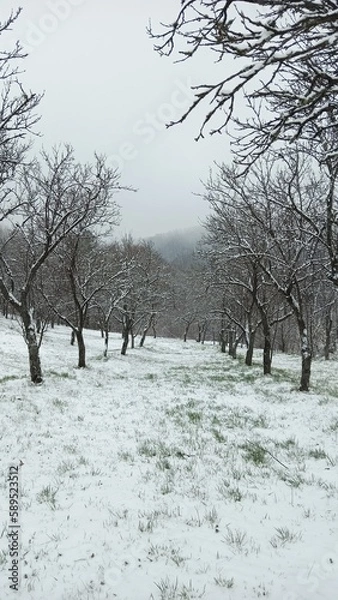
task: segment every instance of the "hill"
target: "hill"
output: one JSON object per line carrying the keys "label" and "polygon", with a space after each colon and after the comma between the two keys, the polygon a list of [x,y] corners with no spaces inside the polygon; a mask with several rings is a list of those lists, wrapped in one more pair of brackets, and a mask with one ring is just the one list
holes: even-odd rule
{"label": "hill", "polygon": [[[15,597],[8,578],[14,563],[7,543],[13,544],[15,532],[21,531],[19,570],[21,600],[198,600],[253,600],[266,597],[270,600],[334,600],[338,584],[337,464],[337,417],[338,375],[335,362],[313,362],[313,391],[306,395],[297,392],[298,358],[276,355],[273,377],[262,377],[260,355],[251,369],[219,352],[217,346],[163,339],[149,340],[143,349],[136,348],[123,357],[119,354],[121,338],[114,335],[108,360],[102,360],[102,342],[98,332],[86,331],[89,367],[83,371],[76,368],[77,350],[69,344],[69,330],[61,326],[47,332],[42,348],[45,382],[37,387],[30,384],[26,348],[16,323],[0,318],[1,433],[0,438],[1,474],[0,599],[5,600]],[[12,517],[9,512],[9,470],[19,475],[19,501],[12,495]],[[13,521],[18,503],[18,521]]]}
{"label": "hill", "polygon": [[153,243],[156,250],[160,253],[163,258],[169,262],[176,262],[182,260],[189,259],[196,249],[198,243],[201,239],[204,231],[202,227],[195,227],[187,229],[176,230],[156,235],[148,239]]}

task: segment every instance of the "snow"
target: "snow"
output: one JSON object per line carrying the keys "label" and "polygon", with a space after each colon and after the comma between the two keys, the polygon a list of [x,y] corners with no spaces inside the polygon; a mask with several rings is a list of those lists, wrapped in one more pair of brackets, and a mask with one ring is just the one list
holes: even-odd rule
{"label": "snow", "polygon": [[[167,600],[204,598],[208,600],[250,600],[267,597],[271,600],[334,600],[338,586],[338,548],[337,499],[338,374],[335,361],[313,361],[311,393],[298,393],[300,358],[278,355],[273,360],[274,375],[263,377],[259,350],[252,368],[221,354],[217,346],[163,339],[147,339],[144,349],[129,350],[126,358],[119,355],[121,336],[113,334],[108,360],[102,358],[104,344],[98,332],[86,331],[88,369],[76,369],[76,347],[70,347],[70,330],[60,326],[46,333],[41,352],[45,378],[43,385],[35,387],[28,380],[27,349],[15,321],[0,319],[0,405],[1,415],[0,446],[1,465],[0,498],[0,598],[28,600]],[[21,582],[18,594],[9,590],[8,577],[8,467],[20,465]]]}

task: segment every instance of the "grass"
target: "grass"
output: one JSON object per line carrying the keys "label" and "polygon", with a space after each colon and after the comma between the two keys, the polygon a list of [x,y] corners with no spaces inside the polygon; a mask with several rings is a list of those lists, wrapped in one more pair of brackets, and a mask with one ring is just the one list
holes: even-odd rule
{"label": "grass", "polygon": [[333,419],[330,424],[328,430],[329,432],[333,432],[337,433],[338,431],[338,419]]}
{"label": "grass", "polygon": [[57,471],[59,475],[62,475],[68,473],[72,473],[75,471],[76,467],[75,463],[71,461],[67,460],[63,460],[58,467]]}
{"label": "grass", "polygon": [[228,589],[232,589],[234,586],[234,578],[225,578],[225,577],[221,575],[217,575],[214,579],[216,585],[220,587],[223,587]]}
{"label": "grass", "polygon": [[20,379],[20,377],[15,375],[7,375],[1,378],[0,379],[0,385],[8,382],[11,381]]}
{"label": "grass", "polygon": [[214,437],[218,443],[223,444],[225,443],[227,438],[226,438],[220,430],[215,428],[211,428],[213,429],[211,430]]}
{"label": "grass", "polygon": [[243,498],[243,494],[238,487],[233,487],[228,480],[223,480],[221,484],[218,485],[217,489],[219,493],[220,496],[226,500],[229,500],[235,502],[241,502]]}
{"label": "grass", "polygon": [[[92,370],[77,374],[76,395],[69,395],[74,386],[70,377],[55,376],[43,397],[43,387],[35,389],[20,382],[20,396],[26,399],[20,405],[9,400],[3,412],[5,426],[0,435],[4,449],[15,424],[17,432],[13,438],[18,455],[23,457],[26,494],[22,499],[23,508],[32,518],[24,550],[33,596],[41,586],[45,597],[53,598],[48,580],[39,582],[33,574],[38,555],[42,572],[49,570],[52,579],[61,575],[65,584],[64,596],[73,599],[121,597],[131,600],[138,597],[136,573],[140,573],[145,598],[153,600],[186,600],[240,597],[244,590],[248,598],[278,597],[274,583],[283,571],[287,589],[289,567],[298,568],[298,556],[304,563],[313,553],[323,556],[329,543],[334,547],[334,518],[338,493],[334,475],[338,421],[333,401],[322,403],[314,392],[306,396],[291,391],[292,380],[299,382],[294,370],[281,367],[275,377],[263,378],[260,365],[248,370],[241,359],[234,361],[207,349],[198,361],[188,347],[188,364],[178,365],[185,357],[151,352],[151,363],[143,362],[144,352],[136,348],[126,359],[92,362]],[[67,551],[72,547],[82,548],[78,559],[69,568]],[[108,568],[114,569],[117,589],[109,587]],[[0,549],[0,568],[9,559]],[[315,539],[314,526],[324,535]],[[64,372],[55,360],[55,372]],[[23,580],[23,589],[28,593],[28,583]],[[34,404],[40,412],[35,421]]]}
{"label": "grass", "polygon": [[274,548],[278,548],[279,546],[283,546],[288,543],[293,543],[298,541],[302,539],[302,533],[296,533],[292,532],[286,527],[277,527],[276,530],[276,534],[271,538],[270,543]]}
{"label": "grass", "polygon": [[170,581],[168,577],[155,584],[158,589],[160,593],[159,600],[197,600],[201,599],[205,597],[205,588],[201,591],[194,587],[192,581],[189,581],[188,585],[183,584],[179,586],[178,580]]}
{"label": "grass", "polygon": [[261,466],[266,464],[267,452],[259,443],[255,442],[247,442],[240,447],[245,450],[244,459],[253,463],[257,466]]}
{"label": "grass", "polygon": [[188,411],[187,414],[187,416],[190,422],[196,424],[200,424],[200,423],[202,420],[202,414],[201,412],[193,411]]}
{"label": "grass", "polygon": [[159,452],[158,445],[154,442],[151,440],[145,440],[139,445],[138,450],[138,454],[141,456],[149,457],[153,457],[157,456],[158,452]]}
{"label": "grass", "polygon": [[240,553],[244,552],[246,546],[248,542],[247,536],[246,532],[244,532],[238,529],[232,530],[228,527],[225,535],[224,536],[224,541],[236,552]]}
{"label": "grass", "polygon": [[60,399],[61,398],[54,398],[52,402],[54,407],[60,410],[61,413],[64,413],[66,409],[67,407],[68,409],[68,402]]}
{"label": "grass", "polygon": [[324,449],[319,447],[309,451],[309,457],[318,460],[327,458],[327,455]]}
{"label": "grass", "polygon": [[47,376],[51,376],[62,379],[63,380],[67,379],[74,380],[75,378],[75,376],[74,375],[69,373],[69,372],[64,371],[58,372],[54,370],[51,369],[46,372],[46,373]]}
{"label": "grass", "polygon": [[148,381],[153,382],[157,381],[157,374],[151,373],[147,373],[144,377],[145,380]]}
{"label": "grass", "polygon": [[39,504],[45,503],[53,510],[57,509],[56,508],[56,496],[58,492],[58,489],[53,488],[49,485],[45,487],[37,494],[37,500]]}

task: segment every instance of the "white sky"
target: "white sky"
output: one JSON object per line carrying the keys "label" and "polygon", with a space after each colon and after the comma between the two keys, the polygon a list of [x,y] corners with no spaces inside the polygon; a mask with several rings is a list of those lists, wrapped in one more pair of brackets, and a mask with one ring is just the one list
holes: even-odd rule
{"label": "white sky", "polygon": [[146,28],[150,16],[155,27],[160,21],[171,21],[175,15],[180,1],[154,0],[130,0],[125,3],[111,0],[2,0],[0,11],[1,21],[14,8],[24,4],[24,9],[12,35],[20,41],[29,54],[24,64],[26,72],[22,79],[27,87],[37,92],[44,91],[45,95],[40,107],[42,118],[39,125],[45,149],[62,142],[72,143],[80,160],[91,160],[94,151],[107,154],[112,165],[121,167],[123,183],[138,188],[138,193],[122,192],[117,198],[122,210],[121,233],[131,233],[136,237],[197,225],[207,212],[206,202],[192,194],[202,192],[201,180],[205,180],[214,160],[229,160],[229,142],[226,136],[208,137],[197,143],[194,138],[198,132],[201,114],[195,115],[185,124],[166,129],[163,123],[181,116],[181,111],[187,108],[190,97],[187,82],[210,81],[210,73],[215,70],[211,54],[193,62],[173,65],[173,59],[160,58],[153,50],[153,44],[147,35]]}

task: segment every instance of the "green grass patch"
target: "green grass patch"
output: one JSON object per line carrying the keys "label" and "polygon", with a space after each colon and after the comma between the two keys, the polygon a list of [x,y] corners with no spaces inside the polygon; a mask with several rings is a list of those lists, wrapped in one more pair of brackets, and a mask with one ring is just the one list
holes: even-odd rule
{"label": "green grass patch", "polygon": [[1,378],[0,379],[0,384],[7,383],[5,382],[21,379],[21,377],[14,375],[7,375]]}
{"label": "green grass patch", "polygon": [[48,370],[46,374],[50,376],[53,376],[62,379],[69,379],[74,380],[75,378],[75,376],[74,375],[64,371],[58,372],[54,370]]}

